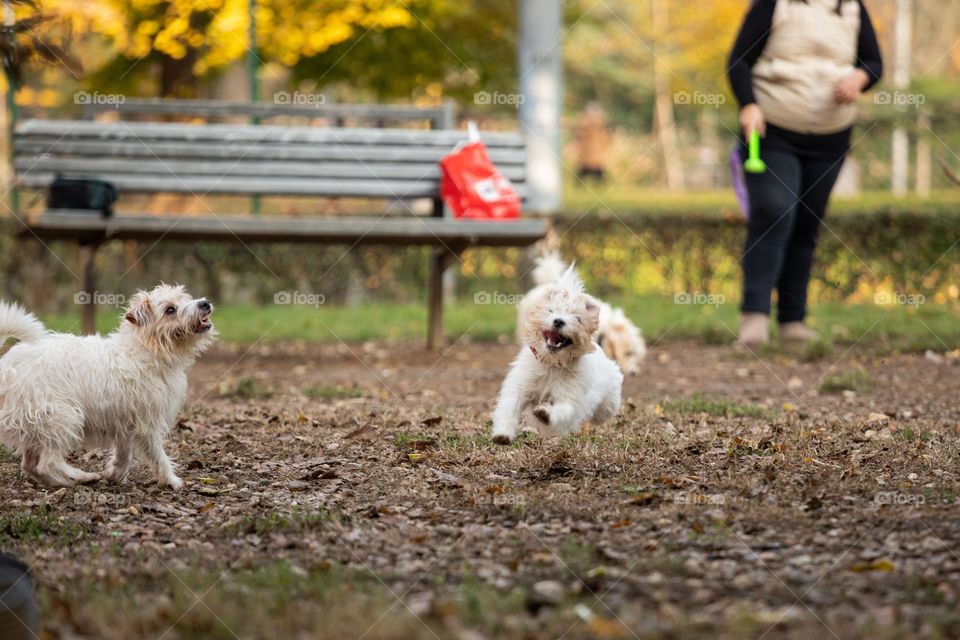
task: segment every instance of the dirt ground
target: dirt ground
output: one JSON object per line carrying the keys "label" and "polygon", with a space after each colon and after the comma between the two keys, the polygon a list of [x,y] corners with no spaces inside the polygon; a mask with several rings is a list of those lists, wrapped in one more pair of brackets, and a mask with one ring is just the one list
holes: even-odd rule
{"label": "dirt ground", "polygon": [[[840,348],[812,362],[778,351],[756,354],[678,341],[654,347],[642,373],[626,381],[622,417],[564,441],[530,434],[508,448],[490,444],[488,416],[514,346],[460,342],[444,352],[426,353],[419,344],[217,346],[191,374],[191,400],[169,442],[186,484],[179,493],[153,486],[141,472],[129,485],[50,490],[25,479],[9,453],[0,461],[0,547],[19,553],[32,567],[45,617],[45,638],[744,638],[960,638],[960,483],[958,479],[960,363],[951,357],[917,354],[878,358]],[[77,461],[88,469],[104,463],[96,454]]]}

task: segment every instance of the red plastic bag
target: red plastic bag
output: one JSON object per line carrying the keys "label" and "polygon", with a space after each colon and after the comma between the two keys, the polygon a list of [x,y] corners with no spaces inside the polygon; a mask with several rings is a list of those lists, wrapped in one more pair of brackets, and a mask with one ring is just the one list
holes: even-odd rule
{"label": "red plastic bag", "polygon": [[495,220],[516,219],[520,217],[521,201],[509,180],[499,172],[488,156],[485,145],[481,142],[470,142],[441,159],[441,196],[456,218]]}

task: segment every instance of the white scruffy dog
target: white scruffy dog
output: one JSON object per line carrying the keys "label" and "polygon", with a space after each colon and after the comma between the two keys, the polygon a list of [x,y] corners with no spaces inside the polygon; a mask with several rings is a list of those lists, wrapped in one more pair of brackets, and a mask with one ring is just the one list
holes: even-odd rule
{"label": "white scruffy dog", "polygon": [[617,415],[620,409],[623,375],[615,363],[606,356],[592,338],[598,327],[600,309],[598,301],[585,293],[583,283],[571,264],[554,282],[539,285],[527,294],[520,305],[518,331],[523,347],[503,383],[498,403],[493,415],[493,442],[506,445],[515,438],[522,419],[528,410],[544,426],[558,435],[565,435],[578,429],[587,421],[599,424]]}
{"label": "white scruffy dog", "polygon": [[[626,315],[623,309],[614,307],[600,300],[599,325],[595,338],[608,356],[616,361],[625,374],[632,375],[638,373],[647,350],[646,343],[640,330]],[[532,275],[535,285],[541,285],[556,281],[567,267],[557,253],[549,252],[537,259]]]}
{"label": "white scruffy dog", "polygon": [[113,450],[103,477],[116,482],[125,482],[135,455],[148,465],[156,480],[177,489],[183,485],[165,451],[164,440],[186,398],[187,370],[216,335],[210,320],[213,307],[206,299],[193,299],[182,286],[161,285],[150,291],[133,295],[120,328],[107,336],[85,336],[48,332],[36,318],[17,305],[0,302],[0,346],[9,336],[21,340],[0,359],[0,443],[21,453],[23,472],[49,484],[66,486],[100,480],[101,474],[85,472],[70,465],[64,457],[77,448]]}

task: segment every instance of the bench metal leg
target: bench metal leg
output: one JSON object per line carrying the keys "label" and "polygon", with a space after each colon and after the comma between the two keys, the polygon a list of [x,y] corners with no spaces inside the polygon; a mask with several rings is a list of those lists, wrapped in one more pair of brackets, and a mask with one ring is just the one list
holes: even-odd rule
{"label": "bench metal leg", "polygon": [[441,345],[444,337],[443,324],[443,306],[444,274],[456,258],[460,251],[438,248],[433,250],[430,259],[430,268],[428,278],[428,323],[427,350],[434,350]]}
{"label": "bench metal leg", "polygon": [[95,260],[98,244],[80,244],[80,256],[82,275],[82,285],[85,295],[81,300],[81,329],[83,334],[91,335],[96,333],[96,283]]}

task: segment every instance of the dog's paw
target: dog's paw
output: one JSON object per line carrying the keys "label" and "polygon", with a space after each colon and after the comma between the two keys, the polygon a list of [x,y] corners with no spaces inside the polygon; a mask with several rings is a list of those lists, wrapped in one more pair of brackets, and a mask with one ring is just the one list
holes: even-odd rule
{"label": "dog's paw", "polygon": [[169,485],[173,490],[178,491],[182,488],[184,483],[182,479],[176,476],[171,476],[165,479],[160,483]]}
{"label": "dog's paw", "polygon": [[79,472],[71,479],[78,485],[85,485],[94,483],[99,481],[102,477],[100,473]]}
{"label": "dog's paw", "polygon": [[122,485],[127,484],[128,480],[128,474],[112,470],[107,470],[103,475],[103,479],[111,484]]}
{"label": "dog's paw", "polygon": [[538,406],[533,410],[533,414],[539,421],[545,425],[550,425],[551,422],[549,413],[546,407],[542,406]]}
{"label": "dog's paw", "polygon": [[503,433],[493,434],[492,439],[493,443],[501,445],[508,445],[512,442],[512,438],[507,434]]}

